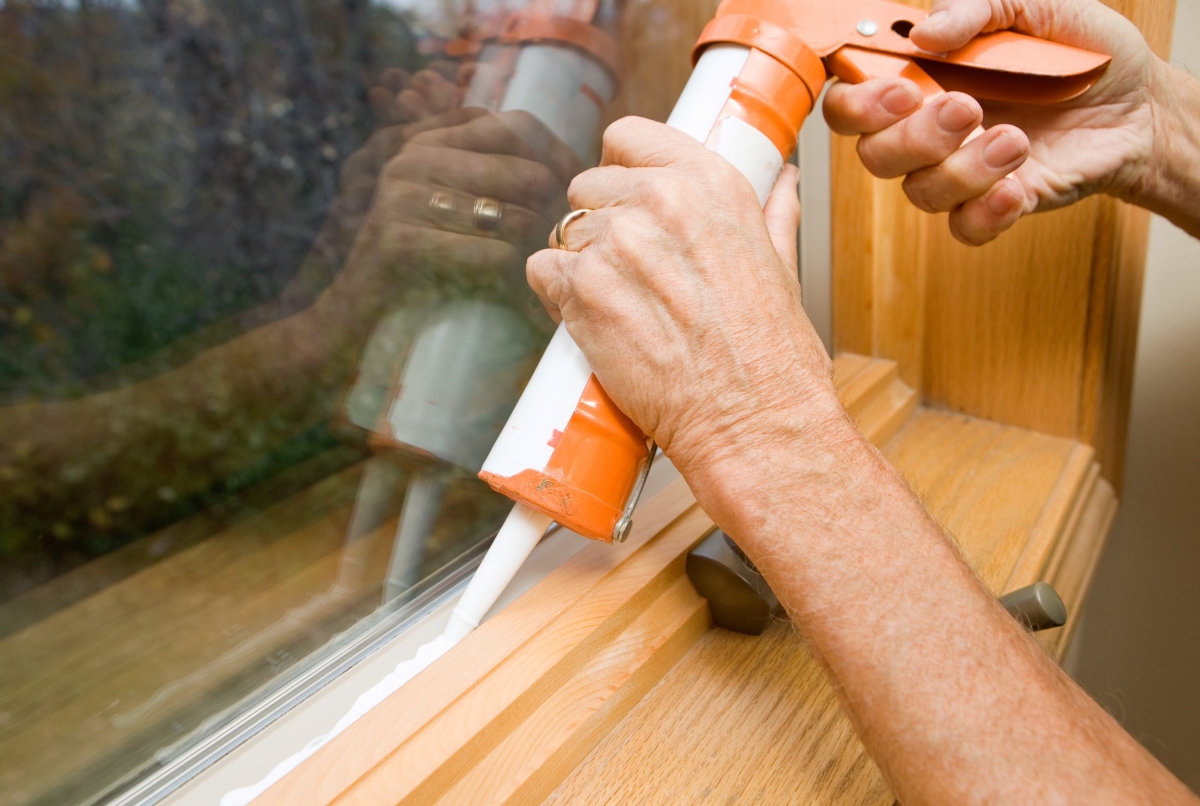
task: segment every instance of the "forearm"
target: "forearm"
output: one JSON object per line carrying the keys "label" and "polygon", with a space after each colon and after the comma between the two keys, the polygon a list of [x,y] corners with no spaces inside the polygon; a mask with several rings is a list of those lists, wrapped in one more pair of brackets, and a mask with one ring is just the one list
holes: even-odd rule
{"label": "forearm", "polygon": [[1,505],[9,529],[22,528],[29,539],[52,528],[64,541],[93,532],[133,533],[160,520],[182,501],[247,467],[298,434],[327,418],[339,397],[346,371],[352,367],[351,344],[342,345],[321,332],[314,315],[306,311],[243,335],[204,352],[185,365],[141,383],[68,402],[24,405],[0,411],[0,463],[11,481]]}
{"label": "forearm", "polygon": [[1069,679],[980,584],[895,471],[854,430],[845,417],[818,413],[810,403],[772,447],[690,474],[699,499],[761,569],[830,676],[860,736],[903,803],[1188,802],[1187,792]]}
{"label": "forearm", "polygon": [[1125,199],[1160,214],[1194,236],[1200,237],[1200,80],[1157,59],[1149,87],[1153,97],[1154,123],[1154,143],[1150,160],[1140,179]]}

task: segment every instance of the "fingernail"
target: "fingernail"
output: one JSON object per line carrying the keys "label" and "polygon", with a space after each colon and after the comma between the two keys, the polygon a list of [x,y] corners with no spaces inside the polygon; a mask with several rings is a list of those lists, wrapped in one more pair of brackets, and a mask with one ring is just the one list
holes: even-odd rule
{"label": "fingernail", "polygon": [[995,168],[1003,168],[1023,156],[1025,152],[1025,144],[1009,133],[1003,132],[984,148],[983,159],[988,166]]}
{"label": "fingernail", "polygon": [[913,110],[919,103],[922,98],[912,85],[905,83],[891,88],[884,93],[880,100],[881,105],[889,112],[893,114],[901,114]]}
{"label": "fingernail", "polygon": [[992,191],[986,202],[988,208],[994,215],[1001,216],[1008,214],[1019,204],[1023,203],[1023,199],[1018,198],[1011,183],[1006,182]]}
{"label": "fingernail", "polygon": [[955,98],[949,98],[942,106],[938,113],[937,120],[940,127],[947,132],[958,132],[970,126],[977,125],[977,118],[975,110],[963,102]]}
{"label": "fingernail", "polygon": [[944,10],[939,10],[930,14],[922,21],[921,25],[931,27],[936,27],[942,24],[948,16],[948,11]]}

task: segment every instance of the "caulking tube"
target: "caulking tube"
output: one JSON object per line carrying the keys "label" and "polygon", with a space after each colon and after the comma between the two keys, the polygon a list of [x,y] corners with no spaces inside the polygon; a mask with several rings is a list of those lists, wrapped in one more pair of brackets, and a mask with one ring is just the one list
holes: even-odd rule
{"label": "caulking tube", "polygon": [[[649,440],[611,401],[596,380],[584,355],[561,324],[483,466],[479,476],[518,503],[489,554],[513,553],[493,566],[482,566],[472,583],[500,593],[551,519],[593,539],[609,542],[624,540],[630,525],[629,516],[651,458]],[[787,157],[793,152],[798,132],[825,80],[825,72],[818,59],[805,81],[796,68],[759,49],[721,37],[705,43],[703,53],[668,122],[723,156],[749,180],[761,204],[765,203]],[[483,613],[469,612],[460,604],[454,615],[457,632],[473,627]],[[476,609],[481,605],[472,597],[469,604]],[[530,517],[530,511],[541,513],[542,519]],[[503,580],[489,576],[508,573]]]}
{"label": "caulking tube", "polygon": [[[597,382],[583,355],[564,327],[560,326],[479,474],[493,488],[588,537],[607,542],[623,539],[628,527],[627,516],[648,458],[647,438],[615,406]],[[760,202],[764,204],[785,161],[794,148],[798,131],[824,81],[825,73],[818,58],[806,81],[796,68],[757,48],[720,38],[705,43],[705,48],[667,124],[694,137],[727,159],[749,180]]]}

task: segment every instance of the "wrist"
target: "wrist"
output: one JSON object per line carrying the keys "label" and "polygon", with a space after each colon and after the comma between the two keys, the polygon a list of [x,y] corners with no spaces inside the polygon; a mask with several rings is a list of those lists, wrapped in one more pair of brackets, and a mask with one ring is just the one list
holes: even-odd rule
{"label": "wrist", "polygon": [[672,460],[684,476],[701,506],[736,540],[750,539],[771,532],[765,525],[771,513],[796,507],[824,508],[858,486],[847,483],[851,474],[858,472],[873,449],[855,427],[830,385],[795,397],[788,406],[760,407],[739,427],[712,435],[702,444],[692,444],[681,456],[673,451]]}
{"label": "wrist", "polygon": [[1148,81],[1153,124],[1153,140],[1149,157],[1126,192],[1116,194],[1123,200],[1162,215],[1191,233],[1200,235],[1200,80],[1172,67],[1163,60],[1154,58]]}

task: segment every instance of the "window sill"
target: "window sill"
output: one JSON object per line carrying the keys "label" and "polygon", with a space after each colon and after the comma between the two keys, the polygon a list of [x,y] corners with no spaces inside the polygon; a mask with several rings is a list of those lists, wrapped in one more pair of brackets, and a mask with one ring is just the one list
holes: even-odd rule
{"label": "window sill", "polygon": [[[356,802],[529,803],[543,802],[598,803],[662,799],[735,798],[758,792],[807,793],[811,802],[892,802],[891,795],[851,729],[819,667],[783,621],[757,639],[710,629],[707,605],[693,590],[683,571],[685,554],[714,527],[679,479],[643,506],[634,534],[624,546],[589,545],[266,792],[256,804]],[[1042,578],[1058,587],[1071,613],[1077,613],[1116,503],[1110,488],[1098,478],[1092,450],[1072,441],[954,414],[917,408],[916,395],[898,379],[894,362],[840,355],[834,370],[840,395],[861,428],[914,483],[988,585],[999,592]],[[1065,651],[1065,629],[1044,639],[1055,653]]]}

